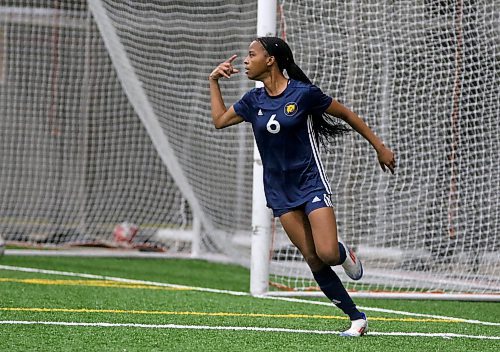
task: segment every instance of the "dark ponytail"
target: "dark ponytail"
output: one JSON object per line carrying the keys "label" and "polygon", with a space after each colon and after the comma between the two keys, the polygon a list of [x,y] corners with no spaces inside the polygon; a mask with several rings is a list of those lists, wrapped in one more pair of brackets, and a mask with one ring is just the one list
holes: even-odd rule
{"label": "dark ponytail", "polygon": [[312,83],[308,77],[294,61],[292,61],[286,68],[287,73],[290,78],[306,83],[312,84]]}
{"label": "dark ponytail", "polygon": [[[277,37],[260,37],[256,39],[259,41],[270,56],[274,56],[281,72],[286,71],[289,78],[309,84],[313,84],[302,70],[294,61],[292,51],[286,42]],[[338,136],[350,132],[350,129],[331,115],[325,113],[323,114],[313,114],[312,118],[313,122],[313,130],[317,141],[326,146],[326,143]]]}

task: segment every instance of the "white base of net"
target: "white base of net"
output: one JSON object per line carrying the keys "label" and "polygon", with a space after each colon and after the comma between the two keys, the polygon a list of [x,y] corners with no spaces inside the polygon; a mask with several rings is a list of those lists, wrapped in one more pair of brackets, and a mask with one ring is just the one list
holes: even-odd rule
{"label": "white base of net", "polygon": [[[462,294],[430,293],[412,293],[390,292],[349,292],[349,295],[354,298],[392,299],[424,300],[442,300],[475,301],[500,302],[500,294]],[[265,296],[288,297],[324,297],[324,293],[317,291],[270,291]]]}

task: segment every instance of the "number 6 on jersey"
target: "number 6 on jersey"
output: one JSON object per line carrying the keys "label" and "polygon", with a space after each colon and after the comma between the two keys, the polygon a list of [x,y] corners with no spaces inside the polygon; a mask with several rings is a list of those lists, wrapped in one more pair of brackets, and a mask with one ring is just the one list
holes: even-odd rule
{"label": "number 6 on jersey", "polygon": [[277,134],[280,130],[280,125],[278,121],[276,119],[275,121],[276,114],[273,114],[270,118],[266,125],[267,129],[270,133]]}

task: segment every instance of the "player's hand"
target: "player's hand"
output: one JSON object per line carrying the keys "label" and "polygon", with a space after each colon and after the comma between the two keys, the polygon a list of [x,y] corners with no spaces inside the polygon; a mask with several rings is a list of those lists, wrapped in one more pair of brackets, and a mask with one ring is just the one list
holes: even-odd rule
{"label": "player's hand", "polygon": [[209,76],[210,81],[211,80],[216,80],[216,81],[223,77],[228,78],[233,74],[239,72],[239,70],[234,68],[232,64],[232,62],[236,59],[237,55],[232,55],[231,57],[216,67]]}
{"label": "player's hand", "polygon": [[384,172],[386,172],[386,167],[390,170],[393,175],[396,165],[395,156],[393,152],[388,148],[384,146],[382,146],[377,152],[378,159],[381,167]]}

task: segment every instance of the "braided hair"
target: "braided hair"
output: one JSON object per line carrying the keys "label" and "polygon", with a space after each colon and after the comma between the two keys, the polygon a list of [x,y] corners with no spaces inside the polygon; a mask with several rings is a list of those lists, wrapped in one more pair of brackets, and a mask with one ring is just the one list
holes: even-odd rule
{"label": "braided hair", "polygon": [[[285,41],[277,37],[260,37],[256,39],[261,44],[270,56],[274,56],[281,72],[286,71],[289,78],[309,84],[313,84],[307,76],[295,62],[293,56],[291,49]],[[326,113],[321,114],[312,114],[313,126],[313,131],[317,140],[326,147],[326,143],[330,141],[337,136],[350,132],[350,130],[344,124],[340,123],[330,115]]]}

